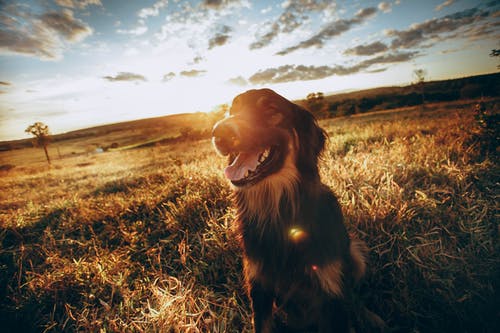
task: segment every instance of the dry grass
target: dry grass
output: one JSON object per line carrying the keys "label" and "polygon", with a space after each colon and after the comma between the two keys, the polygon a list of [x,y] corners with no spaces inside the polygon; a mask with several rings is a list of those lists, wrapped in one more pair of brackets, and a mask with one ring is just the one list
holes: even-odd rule
{"label": "dry grass", "polygon": [[[222,175],[224,161],[215,155],[208,140],[165,146],[62,159],[49,171],[44,164],[20,167],[2,173],[0,200],[0,325],[25,331],[178,332],[238,332],[251,330],[250,312],[241,281],[241,264],[239,250],[231,230],[230,190]],[[372,247],[370,271],[362,289],[367,304],[385,319],[393,332],[493,332],[499,329],[499,284],[500,268],[498,224],[498,191],[499,169],[496,155],[481,155],[478,130],[470,108],[435,106],[424,112],[412,109],[401,112],[323,121],[331,139],[322,161],[322,178],[339,195],[349,228]]]}

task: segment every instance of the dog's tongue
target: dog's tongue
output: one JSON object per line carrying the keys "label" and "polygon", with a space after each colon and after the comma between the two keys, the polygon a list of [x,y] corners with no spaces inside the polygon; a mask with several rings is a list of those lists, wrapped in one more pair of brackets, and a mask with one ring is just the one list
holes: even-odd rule
{"label": "dog's tongue", "polygon": [[258,164],[259,152],[240,152],[231,165],[227,166],[225,170],[225,175],[229,180],[234,181],[239,180],[244,178],[247,171],[253,171],[257,168]]}

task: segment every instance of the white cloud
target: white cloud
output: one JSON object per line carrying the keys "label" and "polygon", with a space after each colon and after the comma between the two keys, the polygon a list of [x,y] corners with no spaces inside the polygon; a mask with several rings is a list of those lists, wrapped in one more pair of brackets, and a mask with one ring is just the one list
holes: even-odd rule
{"label": "white cloud", "polygon": [[148,27],[144,25],[131,29],[128,30],[124,29],[118,29],[116,32],[120,34],[126,34],[139,36],[144,34],[148,31]]}
{"label": "white cloud", "polygon": [[162,0],[158,1],[150,7],[143,8],[139,11],[138,15],[139,17],[144,19],[150,16],[158,16],[160,11],[160,10],[168,5],[168,0]]}
{"label": "white cloud", "polygon": [[384,2],[379,3],[378,8],[378,9],[384,13],[388,13],[392,11],[392,7],[390,3],[384,1]]}
{"label": "white cloud", "polygon": [[78,8],[79,9],[83,9],[90,5],[101,6],[102,6],[102,4],[100,0],[55,0],[56,4],[63,7],[74,9]]}
{"label": "white cloud", "polygon": [[0,53],[9,54],[16,54],[37,57],[44,60],[57,60],[61,59],[64,51],[69,44],[73,44],[81,41],[93,33],[93,30],[84,22],[74,17],[71,10],[65,9],[58,11],[50,11],[39,14],[32,13],[30,8],[16,4],[10,4],[5,6],[0,14],[0,21],[2,25],[0,32]]}
{"label": "white cloud", "polygon": [[440,4],[435,7],[435,11],[440,11],[445,7],[449,6],[454,3],[454,0],[446,0],[446,1]]}

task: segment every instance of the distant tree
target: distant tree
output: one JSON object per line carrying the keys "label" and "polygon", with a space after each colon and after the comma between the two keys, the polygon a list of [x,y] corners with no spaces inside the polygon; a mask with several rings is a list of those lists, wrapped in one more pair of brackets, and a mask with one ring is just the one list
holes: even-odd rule
{"label": "distant tree", "polygon": [[323,118],[327,116],[328,114],[328,108],[324,99],[324,94],[321,92],[317,92],[315,93],[309,93],[306,98],[306,105],[310,112],[311,112],[316,116],[319,118]]}
{"label": "distant tree", "polygon": [[33,145],[39,147],[43,147],[47,161],[50,167],[51,163],[50,158],[48,152],[47,147],[50,141],[50,134],[48,126],[41,122],[35,122],[34,124],[29,126],[25,131],[25,132],[33,135],[34,137],[33,141]]}
{"label": "distant tree", "polygon": [[353,101],[348,100],[346,101],[345,101],[337,107],[337,115],[340,116],[348,116],[352,115],[356,113],[356,106]]}
{"label": "distant tree", "polygon": [[[500,49],[493,49],[490,54],[491,57],[500,57]],[[500,69],[500,63],[498,66],[497,64],[497,68]]]}
{"label": "distant tree", "polygon": [[413,75],[415,80],[414,83],[420,92],[422,100],[422,107],[424,107],[425,103],[425,94],[424,87],[427,74],[427,71],[424,69],[417,69],[413,71]]}

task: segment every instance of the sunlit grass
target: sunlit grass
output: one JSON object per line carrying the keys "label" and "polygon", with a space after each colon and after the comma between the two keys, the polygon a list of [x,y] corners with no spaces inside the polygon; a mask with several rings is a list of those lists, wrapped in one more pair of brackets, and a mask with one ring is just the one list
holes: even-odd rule
{"label": "sunlit grass", "polygon": [[[0,316],[5,328],[15,326],[26,331],[45,331],[221,332],[250,331],[250,311],[241,280],[240,252],[231,228],[234,215],[230,200],[230,189],[222,174],[224,161],[214,153],[208,139],[168,145],[55,159],[51,170],[42,163],[25,165],[2,173],[0,180],[0,242]],[[369,307],[382,316],[393,330],[402,332],[491,331],[497,328],[499,259],[497,204],[499,170],[495,155],[482,155],[475,121],[470,108],[435,106],[424,111],[412,109],[401,112],[322,121],[331,139],[321,161],[322,180],[337,194],[342,205],[348,229],[366,241],[371,248],[370,269],[361,291]]]}

